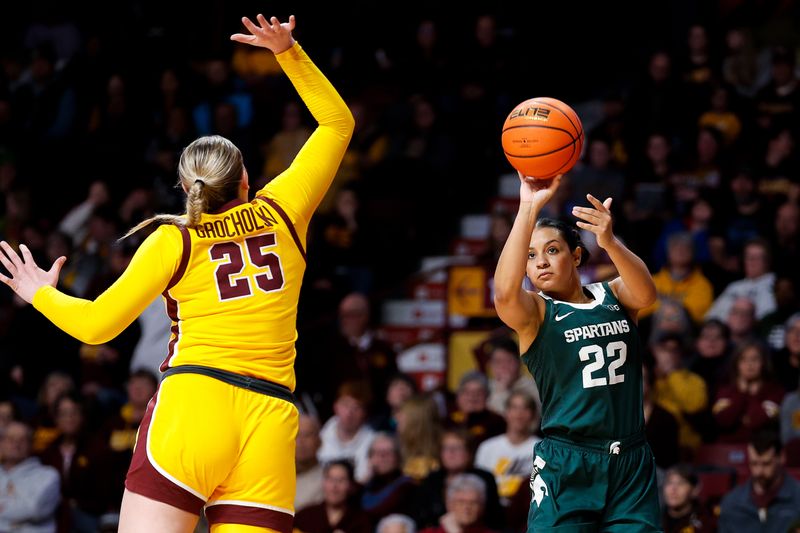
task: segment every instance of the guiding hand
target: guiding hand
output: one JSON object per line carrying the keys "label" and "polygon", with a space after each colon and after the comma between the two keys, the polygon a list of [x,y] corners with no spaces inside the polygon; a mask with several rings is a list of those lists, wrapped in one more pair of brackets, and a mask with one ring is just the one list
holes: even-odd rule
{"label": "guiding hand", "polygon": [[246,34],[238,33],[231,35],[230,39],[234,41],[255,46],[266,48],[277,54],[287,50],[293,46],[295,42],[291,33],[295,27],[295,19],[294,14],[290,16],[288,22],[282,23],[274,16],[268,21],[262,14],[258,14],[256,18],[258,23],[257,25],[247,17],[243,17],[242,21],[244,25],[252,34]]}
{"label": "guiding hand", "polygon": [[612,198],[608,198],[602,203],[596,198],[590,194],[587,194],[587,198],[594,208],[582,207],[575,206],[572,210],[572,214],[584,222],[579,221],[575,224],[580,228],[585,229],[595,234],[598,246],[604,249],[614,241],[614,237],[612,229],[612,219],[610,209],[612,202]]}
{"label": "guiding hand", "polygon": [[521,182],[520,189],[520,202],[531,202],[540,207],[548,202],[552,198],[559,186],[562,178],[561,174],[551,179],[538,179],[527,176],[518,171],[518,174]]}
{"label": "guiding hand", "polygon": [[11,278],[0,273],[0,280],[7,285],[26,302],[31,303],[34,295],[41,287],[47,285],[55,287],[58,281],[60,270],[67,259],[63,256],[59,257],[53,264],[49,271],[45,271],[37,266],[28,247],[23,244],[20,245],[21,257],[7,242],[3,241],[0,244],[0,261],[10,274]]}

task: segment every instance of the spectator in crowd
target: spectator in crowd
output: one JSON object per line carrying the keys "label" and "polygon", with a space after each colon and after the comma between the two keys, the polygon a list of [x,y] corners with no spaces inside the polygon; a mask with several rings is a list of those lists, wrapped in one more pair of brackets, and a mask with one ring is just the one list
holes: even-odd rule
{"label": "spectator in crowd", "polygon": [[490,214],[489,233],[483,250],[478,256],[477,263],[483,266],[489,272],[494,272],[503,247],[510,233],[513,223],[513,214],[507,210],[502,208],[494,208]]}
{"label": "spectator in crowd", "polygon": [[786,326],[788,319],[800,309],[800,300],[798,296],[796,282],[792,277],[779,275],[776,279],[774,290],[777,309],[767,315],[757,324],[757,335],[765,340],[772,350],[779,351],[785,348]]}
{"label": "spectator in crowd", "polygon": [[660,302],[658,309],[651,315],[642,320],[642,329],[648,332],[647,335],[642,334],[643,338],[648,338],[652,344],[657,338],[667,334],[679,335],[683,339],[687,340],[693,337],[693,323],[685,307],[681,303],[676,300],[670,299],[665,299]]}
{"label": "spectator in crowd", "polygon": [[270,140],[264,148],[264,167],[262,172],[264,177],[269,180],[275,177],[290,165],[313,131],[303,123],[303,110],[297,102],[291,101],[285,104],[281,116],[281,128]]}
{"label": "spectator in crowd", "polygon": [[756,327],[757,323],[756,314],[756,308],[754,302],[748,297],[741,296],[736,298],[733,302],[728,312],[728,315],[725,320],[731,335],[731,342],[734,347],[738,347],[747,342],[757,338],[757,334]]}
{"label": "spectator in crowd", "polygon": [[800,214],[800,206],[796,200],[787,199],[776,208],[773,224],[774,232],[771,237],[771,248],[773,252],[773,262],[778,275],[787,277],[793,280],[796,288],[800,281],[800,277],[793,266],[800,262]]}
{"label": "spectator in crowd", "polygon": [[398,423],[397,419],[399,411],[408,400],[418,393],[418,388],[416,383],[412,377],[407,374],[401,373],[397,373],[389,382],[386,392],[385,399],[386,407],[375,415],[370,423],[371,427],[377,431],[383,431],[391,433],[396,433]]}
{"label": "spectator in crowd", "polygon": [[673,75],[673,60],[665,50],[657,50],[650,55],[644,79],[634,80],[631,92],[627,100],[626,111],[626,131],[628,132],[629,146],[637,149],[650,131],[663,131],[670,137],[679,133],[683,126],[681,110],[681,94],[680,85]]}
{"label": "spectator in crowd", "polygon": [[415,480],[420,481],[439,468],[440,446],[442,427],[437,404],[432,395],[415,395],[403,403],[397,414],[397,433],[400,444],[403,461],[403,472]]}
{"label": "spectator in crowd", "polygon": [[717,425],[719,442],[747,443],[755,431],[766,428],[777,429],[778,417],[784,393],[783,387],[772,379],[770,356],[767,345],[759,341],[753,341],[742,344],[735,352],[732,359],[730,382],[727,386],[720,388],[712,409]]}
{"label": "spectator in crowd", "polygon": [[535,381],[527,372],[523,373],[518,344],[511,337],[501,337],[492,341],[488,359],[489,381],[489,396],[487,400],[487,407],[495,413],[502,415],[506,412],[508,398],[515,392],[523,392],[532,397],[538,409],[540,405],[538,390]]}
{"label": "spectator in crowd", "polygon": [[127,402],[113,415],[107,418],[104,425],[101,429],[101,435],[106,441],[106,445],[110,452],[110,464],[106,475],[109,479],[109,488],[116,496],[108,496],[109,500],[116,502],[115,509],[122,498],[125,478],[134,450],[138,428],[145,415],[148,404],[156,392],[158,383],[156,376],[145,370],[139,370],[130,375],[126,384]]}
{"label": "spectator in crowd", "polygon": [[785,346],[780,350],[774,353],[772,359],[775,378],[788,391],[796,389],[797,385],[800,380],[800,312],[795,312],[786,320],[785,327]]}
{"label": "spectator in crowd", "polygon": [[646,435],[652,449],[656,464],[661,469],[665,469],[677,463],[680,458],[679,433],[679,425],[675,416],[653,400],[654,371],[646,364],[642,368],[643,378],[643,405]]}
{"label": "spectator in crowd", "polygon": [[731,96],[728,89],[725,85],[718,84],[713,87],[710,97],[710,107],[701,114],[698,120],[698,126],[703,127],[713,127],[722,133],[725,145],[730,146],[735,144],[741,134],[742,128],[742,120],[736,112],[731,109]]}
{"label": "spectator in crowd", "polygon": [[83,401],[73,393],[60,396],[56,403],[56,427],[59,431],[59,435],[41,455],[42,463],[57,469],[61,475],[61,493],[62,503],[59,513],[59,529],[81,532],[97,531],[100,516],[108,510],[108,477],[105,473],[107,454],[86,429]]}
{"label": "spectator in crowd", "polygon": [[466,473],[455,476],[448,482],[446,490],[446,513],[440,517],[438,526],[433,526],[423,529],[421,533],[449,533],[460,532],[491,533],[493,530],[484,525],[483,520],[487,497],[486,485],[483,479],[473,474]]}
{"label": "spectator in crowd", "polygon": [[412,499],[415,483],[411,478],[403,474],[401,468],[402,464],[399,443],[393,435],[378,432],[372,442],[369,451],[370,476],[364,485],[361,497],[361,507],[369,516],[372,523],[376,525],[382,517],[392,513],[409,514],[412,510]]}
{"label": "spectator in crowd", "polygon": [[296,513],[294,523],[294,529],[303,533],[332,533],[339,531],[350,533],[368,533],[372,531],[368,515],[361,510],[356,500],[358,486],[354,478],[353,468],[350,462],[343,460],[335,460],[324,465],[324,473],[322,489],[323,499],[321,503],[304,508]]}
{"label": "spectator in crowd", "polygon": [[716,214],[715,202],[710,193],[701,191],[691,203],[687,213],[674,213],[671,219],[662,224],[659,222],[659,229],[648,233],[649,237],[639,235],[639,239],[647,239],[646,244],[649,250],[652,245],[652,236],[655,232],[659,234],[652,252],[652,266],[656,269],[663,268],[667,260],[667,244],[670,236],[676,233],[689,232],[693,240],[693,256],[696,263],[702,265],[703,270],[716,289],[716,279],[711,276],[709,272],[712,268],[721,268],[711,261],[715,258],[712,254],[713,247],[714,221]]}
{"label": "spectator in crowd", "polygon": [[755,304],[755,317],[759,320],[771,312],[775,310],[776,306],[773,288],[775,280],[775,275],[770,269],[770,251],[768,243],[762,239],[757,238],[749,241],[745,244],[743,251],[744,278],[730,283],[714,301],[705,318],[715,318],[726,320],[735,300],[741,297],[749,298]]}
{"label": "spectator in crowd", "polygon": [[297,480],[295,502],[295,509],[299,510],[322,502],[323,467],[316,456],[321,446],[320,425],[316,417],[308,414],[300,414],[298,432],[296,440],[295,461]]}
{"label": "spectator in crowd", "polygon": [[679,464],[667,469],[663,486],[663,498],[664,506],[663,521],[664,533],[713,533],[715,529],[712,516],[704,509],[700,505],[698,501],[699,489],[698,477],[688,464]]}
{"label": "spectator in crowd", "polygon": [[71,376],[63,372],[55,371],[48,375],[39,392],[38,399],[39,409],[34,419],[33,448],[33,453],[40,453],[50,445],[59,433],[56,427],[56,403],[63,394],[75,392],[75,381]]}
{"label": "spectator in crowd", "polygon": [[625,182],[624,177],[611,159],[611,148],[609,140],[600,135],[588,140],[588,147],[584,164],[579,166],[568,173],[565,182],[570,191],[568,203],[564,208],[569,213],[574,205],[584,205],[587,194],[606,197],[622,198],[623,196]]}
{"label": "spectator in crowd", "polygon": [[[359,190],[354,184],[339,187],[334,196],[331,211],[322,214],[316,219],[310,240],[315,244],[309,261],[315,263],[311,274],[317,285],[330,284],[336,294],[348,294],[353,292],[362,296],[371,291],[374,283],[374,275],[372,267],[373,248],[376,238],[373,227],[367,217]],[[349,317],[351,323],[355,324],[355,317]],[[346,326],[340,322],[340,328]]]}
{"label": "spectator in crowd", "polygon": [[667,243],[667,264],[653,276],[658,293],[658,299],[654,305],[641,311],[639,315],[642,318],[657,310],[664,299],[672,299],[680,303],[686,309],[695,324],[701,322],[713,300],[713,287],[694,260],[694,242],[690,233],[684,232],[671,234]]}
{"label": "spectator in crowd", "polygon": [[16,407],[10,399],[0,396],[0,435],[2,435],[8,425],[15,420],[18,419]]}
{"label": "spectator in crowd", "polygon": [[[32,420],[35,426],[41,420],[43,427],[52,427],[52,422],[48,416],[48,409],[43,392],[50,391],[45,398],[51,402],[64,390],[62,385],[66,380],[70,383],[69,387],[74,388],[80,364],[79,353],[80,343],[53,325],[40,313],[26,304],[20,297],[12,296],[10,308],[6,308],[6,313],[10,314],[0,347],[1,366],[8,372],[5,378],[9,379],[8,392],[13,397],[22,417],[27,420]],[[45,444],[40,445],[36,440],[35,452],[41,451]],[[32,352],[31,339],[36,339],[35,352]]]}
{"label": "spectator in crowd", "polygon": [[715,55],[716,50],[711,44],[708,28],[700,24],[693,24],[687,29],[685,46],[680,54],[676,63],[676,67],[683,89],[684,98],[690,108],[687,112],[691,117],[699,116],[702,109],[701,105],[709,99],[713,86],[713,81],[716,77],[718,64]]}
{"label": "spectator in crowd", "polygon": [[399,514],[390,514],[390,515],[383,517],[378,523],[375,529],[375,533],[416,533],[416,525],[410,516]]}
{"label": "spectator in crowd", "polygon": [[794,51],[784,46],[775,46],[771,52],[771,78],[767,84],[759,90],[754,99],[756,113],[759,127],[764,130],[777,126],[795,124],[800,113],[800,89],[795,71],[796,60]]}
{"label": "spectator in crowd", "polygon": [[698,418],[708,407],[708,399],[706,385],[701,377],[684,368],[683,345],[683,338],[680,334],[666,333],[659,336],[651,346],[651,350],[655,364],[654,370],[655,380],[653,387],[654,401],[674,416],[679,423],[679,442],[684,453],[690,453],[700,445],[701,437],[697,427]]}
{"label": "spectator in crowd", "polygon": [[770,60],[768,51],[760,51],[756,44],[752,28],[738,25],[727,30],[725,37],[725,51],[722,63],[722,79],[733,88],[740,97],[752,98],[755,94],[769,79],[769,64]]}
{"label": "spectator in crowd", "polygon": [[[788,200],[796,200],[796,193],[792,192],[797,188],[796,176],[799,169],[796,149],[796,139],[792,125],[783,124],[770,129],[766,145],[756,161],[754,172],[758,180],[757,186],[759,195],[763,200],[765,207],[770,210],[765,214],[764,229],[768,227],[766,222],[773,222],[767,218],[774,208]],[[790,245],[788,252],[796,251],[796,245]],[[785,238],[785,234],[780,237]]]}
{"label": "spectator in crowd", "polygon": [[[636,160],[632,161],[630,174],[631,178],[630,191],[625,203],[625,213],[627,220],[637,223],[645,223],[648,235],[658,231],[662,224],[658,219],[666,205],[666,188],[670,178],[676,167],[675,154],[669,137],[662,132],[656,131],[648,135],[644,150],[640,158],[641,162]],[[636,240],[633,231],[631,236],[625,235],[627,242],[635,242],[643,246],[644,235],[639,235]],[[648,258],[649,248],[642,255]],[[647,244],[652,245],[652,241]]]}
{"label": "spectator in crowd", "polygon": [[0,440],[0,531],[18,531],[28,533],[55,533],[56,529],[55,513],[60,500],[59,472],[50,466],[42,465],[39,459],[31,456],[32,432],[30,427],[20,422],[11,422],[6,428]]}
{"label": "spectator in crowd", "polygon": [[771,431],[762,431],[753,435],[747,447],[750,479],[736,487],[723,498],[720,509],[719,522],[719,533],[736,533],[746,531],[782,532],[787,531],[790,525],[800,518],[800,483],[785,472],[784,464],[785,460],[781,443],[777,434]]}
{"label": "spectator in crowd", "polygon": [[781,439],[785,449],[787,458],[787,465],[794,467],[800,467],[800,383],[785,396],[781,405],[780,420]]}
{"label": "spectator in crowd", "polygon": [[416,495],[414,509],[416,522],[420,528],[435,527],[446,512],[446,491],[451,481],[460,474],[473,474],[483,480],[485,485],[484,514],[486,524],[490,527],[498,530],[502,527],[503,515],[493,473],[474,466],[474,439],[465,429],[449,429],[442,434],[441,445],[441,468],[433,472],[422,481]]}
{"label": "spectator in crowd", "polygon": [[323,378],[335,385],[344,381],[361,380],[369,384],[371,398],[377,404],[370,406],[378,413],[384,406],[385,393],[392,378],[397,372],[395,352],[388,343],[379,338],[375,328],[368,298],[364,294],[355,292],[346,295],[338,305],[338,330],[332,339],[328,339],[324,346],[319,347],[327,354],[331,354],[331,373]]}
{"label": "spectator in crowd", "polygon": [[699,196],[702,190],[717,190],[722,182],[722,162],[725,158],[723,139],[721,132],[714,127],[706,126],[698,129],[694,142],[694,152],[682,171],[677,172],[671,177],[677,213],[682,213],[687,211]]}
{"label": "spectator in crowd", "polygon": [[456,394],[455,405],[448,417],[448,424],[453,427],[465,427],[479,443],[486,439],[500,434],[505,431],[505,422],[502,416],[488,409],[487,402],[490,391],[488,381],[485,375],[479,371],[470,371],[462,376]]}
{"label": "spectator in crowd", "polygon": [[732,347],[729,327],[723,322],[716,319],[709,319],[702,324],[694,344],[694,353],[689,364],[689,370],[699,375],[705,381],[709,397],[715,398],[719,387],[728,382]]}
{"label": "spectator in crowd", "polygon": [[505,411],[506,433],[485,440],[478,447],[475,458],[475,467],[494,474],[501,505],[508,507],[512,499],[521,487],[527,490],[527,482],[530,476],[533,446],[541,439],[533,434],[538,428],[539,410],[533,398],[523,391],[511,392],[507,399]]}
{"label": "spectator in crowd", "polygon": [[353,462],[356,482],[363,483],[369,478],[368,454],[369,448],[375,433],[365,422],[370,399],[369,387],[364,382],[344,382],[340,387],[338,395],[333,407],[334,415],[324,424],[320,433],[322,444],[318,453],[318,458],[323,464],[339,458]]}
{"label": "spectator in crowd", "polygon": [[718,192],[721,199],[715,223],[715,236],[721,242],[713,241],[723,249],[720,253],[734,277],[729,282],[736,281],[742,272],[742,252],[749,241],[760,237],[768,222],[768,206],[764,198],[758,191],[758,180],[753,169],[749,167],[737,167],[727,182],[727,189]]}

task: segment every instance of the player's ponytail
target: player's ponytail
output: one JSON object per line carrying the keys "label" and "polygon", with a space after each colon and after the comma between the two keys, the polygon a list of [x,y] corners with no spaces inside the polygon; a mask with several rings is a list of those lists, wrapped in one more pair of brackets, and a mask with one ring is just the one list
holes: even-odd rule
{"label": "player's ponytail", "polygon": [[192,184],[187,192],[186,211],[186,226],[193,227],[199,223],[202,213],[206,212],[208,203],[205,194],[205,184],[204,180],[197,178]]}
{"label": "player's ponytail", "polygon": [[588,262],[591,254],[588,249],[582,241],[580,232],[576,227],[563,221],[544,217],[537,220],[536,227],[549,227],[557,230],[567,244],[570,252],[574,252],[575,248],[581,247],[581,256],[579,266],[581,266]]}
{"label": "player's ponytail", "polygon": [[127,232],[123,239],[154,223],[161,224],[166,223],[194,227],[198,224],[203,213],[216,211],[226,203],[237,198],[244,170],[243,159],[240,151],[231,141],[220,136],[203,136],[194,141],[183,150],[178,166],[179,184],[187,193],[186,214],[182,216],[166,214],[160,214],[143,221]]}

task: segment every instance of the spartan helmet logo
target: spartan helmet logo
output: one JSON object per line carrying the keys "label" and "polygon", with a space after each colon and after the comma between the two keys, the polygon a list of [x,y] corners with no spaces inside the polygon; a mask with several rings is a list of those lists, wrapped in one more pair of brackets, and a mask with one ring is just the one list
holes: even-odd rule
{"label": "spartan helmet logo", "polygon": [[609,449],[609,454],[618,455],[620,454],[620,446],[621,442],[619,441],[615,441],[610,444]]}
{"label": "spartan helmet logo", "polygon": [[530,480],[530,488],[532,492],[532,499],[531,501],[536,503],[539,508],[543,500],[549,494],[549,490],[539,472],[546,466],[546,462],[540,457],[535,457],[533,468]]}

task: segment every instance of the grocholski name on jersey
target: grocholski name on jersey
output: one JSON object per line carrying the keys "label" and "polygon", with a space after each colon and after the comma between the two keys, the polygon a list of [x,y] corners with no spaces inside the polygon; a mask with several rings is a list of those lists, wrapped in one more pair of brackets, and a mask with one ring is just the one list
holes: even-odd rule
{"label": "grocholski name on jersey", "polygon": [[585,325],[580,327],[572,328],[564,331],[564,335],[566,343],[572,343],[584,339],[590,339],[630,332],[630,326],[627,320],[622,319],[613,321],[596,324]]}
{"label": "grocholski name on jersey", "polygon": [[214,239],[225,238],[232,238],[275,226],[278,222],[269,209],[262,205],[256,206],[250,205],[240,210],[234,210],[220,219],[199,223],[194,229],[197,237]]}

